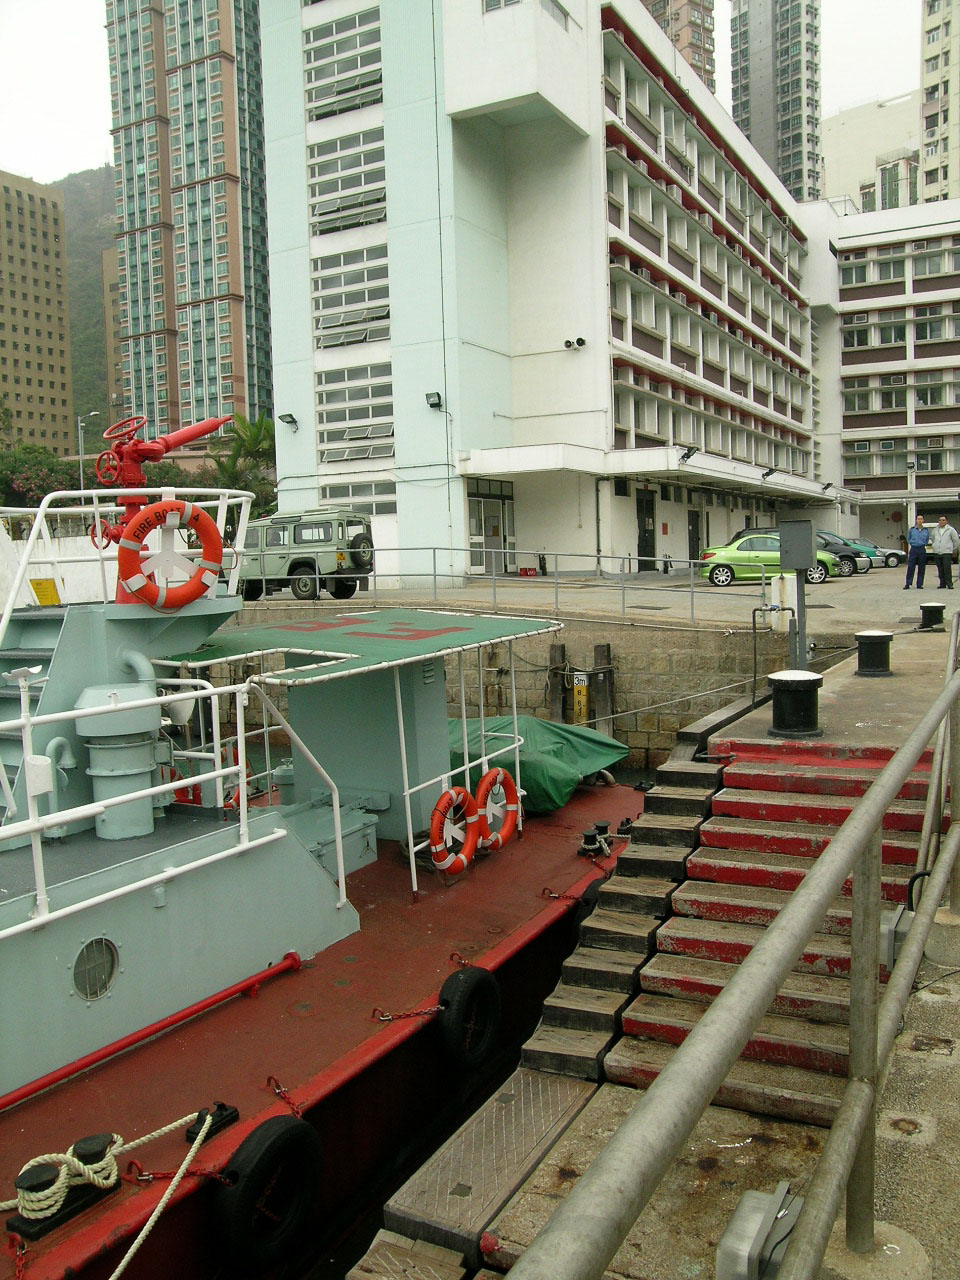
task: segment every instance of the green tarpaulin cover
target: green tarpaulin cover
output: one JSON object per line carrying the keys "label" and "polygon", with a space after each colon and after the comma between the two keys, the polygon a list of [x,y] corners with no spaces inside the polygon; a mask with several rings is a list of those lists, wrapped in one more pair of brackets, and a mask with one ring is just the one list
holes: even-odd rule
{"label": "green tarpaulin cover", "polygon": [[[518,732],[523,741],[520,750],[521,784],[525,793],[524,810],[527,814],[549,812],[564,806],[581,779],[616,764],[628,754],[628,748],[610,737],[589,728],[546,721],[529,716],[518,716]],[[486,717],[484,721],[488,751],[496,750],[497,742],[491,735],[498,733],[513,736],[513,717]],[[451,719],[448,724],[452,768],[463,765],[461,721]],[[467,720],[469,755],[474,759],[480,752],[480,735],[479,720]],[[495,763],[513,772],[513,754],[497,757]],[[480,775],[479,767],[471,769],[470,790],[475,791]]]}

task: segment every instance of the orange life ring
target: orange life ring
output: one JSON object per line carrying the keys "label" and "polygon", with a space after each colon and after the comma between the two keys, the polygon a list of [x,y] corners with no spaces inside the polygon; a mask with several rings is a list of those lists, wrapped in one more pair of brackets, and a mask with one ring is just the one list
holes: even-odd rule
{"label": "orange life ring", "polygon": [[[189,502],[178,500],[166,500],[146,506],[129,521],[123,530],[118,549],[118,577],[120,585],[125,591],[152,607],[169,610],[178,609],[200,598],[217,580],[223,557],[223,542],[215,523],[207,512]],[[144,541],[150,532],[161,527],[192,528],[201,540],[202,557],[190,579],[185,583],[172,587],[160,586],[144,574],[141,559]]]}
{"label": "orange life ring", "polygon": [[[503,768],[495,768],[490,770],[481,778],[477,788],[476,797],[480,826],[480,847],[487,849],[498,849],[503,847],[513,835],[517,825],[519,810],[519,803],[517,790],[511,775]],[[496,832],[491,832],[487,808],[492,792],[498,787],[503,791],[505,803],[502,809],[504,815],[502,823]],[[502,807],[496,804],[494,811],[500,813]]]}
{"label": "orange life ring", "polygon": [[[430,846],[434,867],[451,875],[461,874],[466,869],[474,855],[479,837],[478,812],[476,801],[470,792],[459,786],[452,786],[442,793],[432,811],[430,825]],[[448,830],[447,822],[448,816],[455,808],[462,815],[465,825],[463,844],[458,850],[450,851],[447,840],[452,841],[457,833],[452,829]]]}
{"label": "orange life ring", "polygon": [[[224,746],[221,753],[222,763],[225,767],[231,763],[239,766],[239,753],[235,744],[232,748]],[[232,795],[224,801],[224,810],[239,809],[240,797],[240,788],[239,783]],[[252,777],[252,768],[248,758],[246,764],[246,788],[248,797],[250,793],[250,781]]]}

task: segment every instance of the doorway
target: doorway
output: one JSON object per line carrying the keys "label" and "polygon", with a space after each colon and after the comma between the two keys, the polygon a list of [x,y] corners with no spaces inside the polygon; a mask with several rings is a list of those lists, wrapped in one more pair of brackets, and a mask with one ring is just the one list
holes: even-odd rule
{"label": "doorway", "polygon": [[701,548],[701,516],[699,510],[688,509],[687,518],[688,555],[689,561],[699,561]]}
{"label": "doorway", "polygon": [[[512,496],[500,495],[468,496],[469,560],[470,571],[474,573],[499,575],[516,571],[516,542],[514,522],[514,504]],[[488,485],[495,482],[481,482]]]}
{"label": "doorway", "polygon": [[656,547],[654,495],[652,491],[636,488],[636,495],[639,571],[654,571],[656,567]]}

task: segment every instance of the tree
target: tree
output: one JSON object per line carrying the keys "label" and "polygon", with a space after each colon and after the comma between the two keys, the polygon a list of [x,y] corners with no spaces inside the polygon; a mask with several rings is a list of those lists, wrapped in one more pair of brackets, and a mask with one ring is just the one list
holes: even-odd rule
{"label": "tree", "polygon": [[58,490],[68,490],[76,487],[77,479],[75,464],[63,461],[46,448],[21,443],[14,449],[0,453],[0,501],[4,506],[23,507],[37,507],[46,494]]}
{"label": "tree", "polygon": [[274,507],[276,499],[276,471],[273,421],[261,412],[253,422],[239,414],[234,415],[234,420],[211,445],[208,465],[198,474],[197,482],[215,487],[247,490],[254,493],[253,516],[260,515]]}

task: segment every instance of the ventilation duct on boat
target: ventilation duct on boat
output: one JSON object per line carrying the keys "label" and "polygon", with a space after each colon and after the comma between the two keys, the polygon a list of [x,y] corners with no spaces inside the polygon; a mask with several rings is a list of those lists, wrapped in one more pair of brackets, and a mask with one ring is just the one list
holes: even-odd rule
{"label": "ventilation duct on boat", "polygon": [[[106,802],[151,787],[156,763],[156,752],[161,716],[159,701],[148,707],[130,707],[126,705],[156,698],[156,683],[151,680],[117,685],[91,686],[84,690],[75,704],[77,710],[101,708],[101,712],[77,720],[77,735],[87,743],[90,759],[87,773],[91,777],[94,802]],[[107,841],[151,834],[154,829],[154,799],[148,794],[108,808],[95,819],[97,836]]]}

